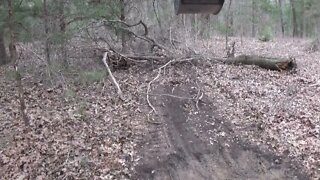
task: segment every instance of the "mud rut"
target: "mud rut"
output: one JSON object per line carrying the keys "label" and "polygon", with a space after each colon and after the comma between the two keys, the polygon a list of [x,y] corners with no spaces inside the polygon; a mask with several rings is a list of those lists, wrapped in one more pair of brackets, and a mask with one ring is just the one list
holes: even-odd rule
{"label": "mud rut", "polygon": [[[151,125],[149,132],[146,136],[144,142],[141,146],[141,152],[142,160],[136,168],[137,175],[133,179],[154,180],[204,180],[263,179],[267,180],[276,179],[288,179],[292,180],[297,179],[302,180],[309,179],[306,175],[298,171],[296,166],[288,158],[275,156],[270,152],[263,151],[258,148],[243,142],[232,129],[231,125],[224,121],[216,115],[213,101],[208,97],[204,96],[203,100],[198,102],[198,109],[194,100],[190,100],[165,96],[158,96],[152,99],[154,104],[159,112],[156,119],[163,123],[160,125]],[[174,94],[178,96],[189,97],[194,96],[197,92],[189,87],[195,86],[191,84],[181,84],[177,86],[167,86],[157,88],[158,93],[163,93]]]}

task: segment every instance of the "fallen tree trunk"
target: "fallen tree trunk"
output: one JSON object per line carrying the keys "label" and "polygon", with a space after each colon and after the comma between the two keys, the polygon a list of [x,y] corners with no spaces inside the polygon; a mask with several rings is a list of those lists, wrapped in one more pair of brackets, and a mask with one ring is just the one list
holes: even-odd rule
{"label": "fallen tree trunk", "polygon": [[294,69],[298,66],[297,65],[294,58],[277,58],[265,57],[253,55],[239,55],[239,56],[231,58],[229,58],[223,62],[227,64],[240,65],[255,65],[265,69],[281,71],[289,71]]}

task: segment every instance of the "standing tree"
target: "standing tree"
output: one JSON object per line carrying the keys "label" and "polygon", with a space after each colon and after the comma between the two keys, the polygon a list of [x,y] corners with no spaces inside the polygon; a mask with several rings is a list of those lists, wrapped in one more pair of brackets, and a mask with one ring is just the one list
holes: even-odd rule
{"label": "standing tree", "polygon": [[[125,0],[120,0],[120,21],[125,22],[126,20],[126,14],[125,10],[126,4]],[[126,32],[123,30],[121,30],[121,38],[122,52],[126,52],[127,51]]]}
{"label": "standing tree", "polygon": [[5,45],[4,38],[4,34],[3,29],[4,28],[0,27],[0,65],[3,65],[7,63],[8,62],[6,50]]}
{"label": "standing tree", "polygon": [[256,21],[255,23],[256,19],[255,20],[256,12],[256,4],[255,0],[252,0],[252,13],[251,11],[252,15],[252,25],[251,36],[254,37],[255,37],[256,33]]}
{"label": "standing tree", "polygon": [[10,58],[14,65],[16,72],[16,78],[18,89],[18,95],[20,103],[20,114],[23,121],[26,126],[29,126],[29,121],[25,111],[26,108],[24,96],[24,92],[22,84],[22,79],[21,74],[19,70],[18,63],[18,59],[16,45],[16,40],[17,42],[16,35],[16,31],[15,8],[15,4],[14,0],[7,0],[8,8],[8,23],[10,38],[9,46]]}
{"label": "standing tree", "polygon": [[226,29],[225,44],[226,42],[225,47],[226,51],[228,48],[229,32],[230,34],[231,25],[230,21],[231,17],[230,19],[231,14],[231,10],[232,0],[230,0],[228,6],[228,8],[226,16]]}
{"label": "standing tree", "polygon": [[292,33],[293,37],[297,37],[299,35],[298,30],[298,23],[297,16],[296,5],[294,0],[290,0],[290,3],[292,11],[292,25],[293,31]]}
{"label": "standing tree", "polygon": [[1,0],[0,3],[0,65],[3,65],[7,63],[8,62],[6,50],[5,46],[4,35],[4,23],[3,23],[5,19],[6,15],[5,16],[4,6],[4,2]]}
{"label": "standing tree", "polygon": [[9,48],[10,56],[10,60],[16,63],[17,58],[16,41],[16,33],[15,22],[16,24],[14,13],[14,1],[12,0],[7,0],[8,6],[8,22],[10,37]]}
{"label": "standing tree", "polygon": [[285,34],[284,20],[283,13],[283,0],[278,0],[279,8],[280,16],[280,20],[281,32],[283,38]]}
{"label": "standing tree", "polygon": [[65,6],[66,3],[65,0],[59,0],[58,3],[58,10],[59,24],[59,28],[61,39],[61,46],[60,48],[62,61],[65,68],[68,68],[69,64],[68,63],[67,51],[66,42],[67,44],[66,38],[67,34],[66,33],[66,28],[67,24],[66,23]]}
{"label": "standing tree", "polygon": [[49,17],[47,4],[47,0],[43,0],[43,20],[44,24],[45,38],[45,54],[46,60],[49,66],[51,64],[50,53],[51,55],[50,51],[50,47],[49,34]]}

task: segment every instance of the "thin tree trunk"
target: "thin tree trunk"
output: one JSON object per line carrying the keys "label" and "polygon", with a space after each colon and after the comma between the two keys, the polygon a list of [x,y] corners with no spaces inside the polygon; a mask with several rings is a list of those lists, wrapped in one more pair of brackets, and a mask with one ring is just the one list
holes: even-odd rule
{"label": "thin tree trunk", "polygon": [[[158,5],[158,1],[154,0],[153,1],[153,3],[152,3],[154,14],[155,16],[161,32],[162,30],[162,26],[160,18],[158,12],[158,7],[157,9]],[[148,7],[150,7],[149,5]]]}
{"label": "thin tree trunk", "polygon": [[60,32],[63,37],[62,39],[63,39],[61,43],[61,54],[64,67],[67,68],[69,67],[67,53],[67,49],[66,45],[67,41],[65,40],[66,38],[66,23],[64,11],[65,2],[64,1],[66,0],[60,0],[59,3],[59,20]]}
{"label": "thin tree trunk", "polygon": [[252,25],[251,36],[254,37],[255,37],[256,33],[255,20],[256,22],[255,18],[256,4],[255,0],[252,0],[252,13],[251,11],[252,15]]}
{"label": "thin tree trunk", "polygon": [[48,22],[49,22],[48,15],[47,4],[47,0],[43,0],[43,4],[44,16],[44,20],[45,36],[45,50],[46,60],[49,66],[51,64],[50,53],[51,55],[50,50],[49,31],[49,27]]}
{"label": "thin tree trunk", "polygon": [[10,36],[9,50],[10,54],[10,60],[15,63],[17,58],[17,53],[15,41],[16,41],[15,32],[15,25],[14,14],[12,0],[7,0],[8,4],[8,20]]}
{"label": "thin tree trunk", "polygon": [[13,4],[12,0],[7,0],[8,4],[8,20],[10,35],[10,39],[9,48],[11,61],[14,62],[14,66],[16,71],[16,78],[18,89],[19,98],[20,104],[20,110],[21,118],[24,122],[25,126],[29,127],[29,120],[25,112],[26,107],[25,103],[23,86],[22,85],[22,80],[20,72],[19,72],[16,46],[15,25],[15,21]]}
{"label": "thin tree trunk", "polygon": [[202,14],[204,15],[200,15],[199,17],[201,21],[201,25],[200,32],[199,34],[201,38],[203,38],[207,35],[209,34],[210,24],[209,25],[210,18],[210,14]]}
{"label": "thin tree trunk", "polygon": [[191,31],[191,35],[193,35],[193,38],[196,39],[197,28],[195,27],[197,26],[196,21],[196,14],[190,14],[189,17],[190,15],[190,19]]}
{"label": "thin tree trunk", "polygon": [[227,12],[226,17],[226,29],[225,44],[226,42],[225,47],[226,51],[228,48],[229,33],[230,25],[230,14],[232,2],[232,0],[230,0],[229,3]]}
{"label": "thin tree trunk", "polygon": [[229,16],[229,34],[232,36],[234,36],[234,27],[233,29],[234,23],[234,14],[233,10],[231,10]]}
{"label": "thin tree trunk", "polygon": [[304,8],[305,4],[304,6],[304,1],[299,2],[301,3],[300,8],[301,8],[300,11],[301,12],[300,17],[300,25],[299,23],[300,27],[299,36],[302,38],[304,35],[304,17],[305,13],[304,10],[305,6]]}
{"label": "thin tree trunk", "polygon": [[4,33],[2,29],[0,29],[0,65],[4,65],[4,64],[8,63],[8,59],[5,46],[4,37]]}
{"label": "thin tree trunk", "polygon": [[[125,22],[126,18],[125,13],[125,0],[120,0],[120,20],[123,22]],[[121,30],[121,38],[122,52],[126,52],[127,51],[126,32],[123,30]]]}
{"label": "thin tree trunk", "polygon": [[[4,36],[4,28],[2,27],[0,27],[0,66],[5,64],[8,63],[8,59],[9,61],[7,54],[5,45]],[[0,6],[2,6],[4,2],[5,1],[0,0]]]}
{"label": "thin tree trunk", "polygon": [[294,0],[290,0],[290,2],[292,10],[292,17],[293,33],[293,37],[297,37],[299,35],[298,32],[298,25],[297,18],[297,14],[295,6],[295,4]]}
{"label": "thin tree trunk", "polygon": [[283,4],[282,0],[280,0],[278,1],[279,5],[280,18],[281,32],[283,38],[285,34],[284,20],[283,15],[283,7],[282,2]]}

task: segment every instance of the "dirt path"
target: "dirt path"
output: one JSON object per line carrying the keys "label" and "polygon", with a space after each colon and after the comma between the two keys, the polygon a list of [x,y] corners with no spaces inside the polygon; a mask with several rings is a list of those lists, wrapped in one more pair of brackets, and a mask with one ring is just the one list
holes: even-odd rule
{"label": "dirt path", "polygon": [[[194,179],[214,180],[239,179],[288,179],[292,180],[297,179],[302,180],[309,179],[306,175],[296,170],[297,167],[288,159],[282,157],[278,157],[269,152],[261,150],[243,142],[232,129],[232,126],[217,116],[215,112],[216,107],[212,107],[213,101],[204,95],[204,98],[198,102],[198,108],[194,100],[164,96],[158,96],[153,99],[159,114],[157,118],[163,123],[160,125],[153,125],[150,129],[146,142],[142,145],[142,159],[137,169],[136,179],[164,180],[165,179],[177,180],[181,179],[185,180]],[[157,93],[162,94],[174,94],[178,96],[188,97],[192,97],[197,94],[197,90],[193,88],[194,84],[177,85],[167,86],[157,88]]]}

